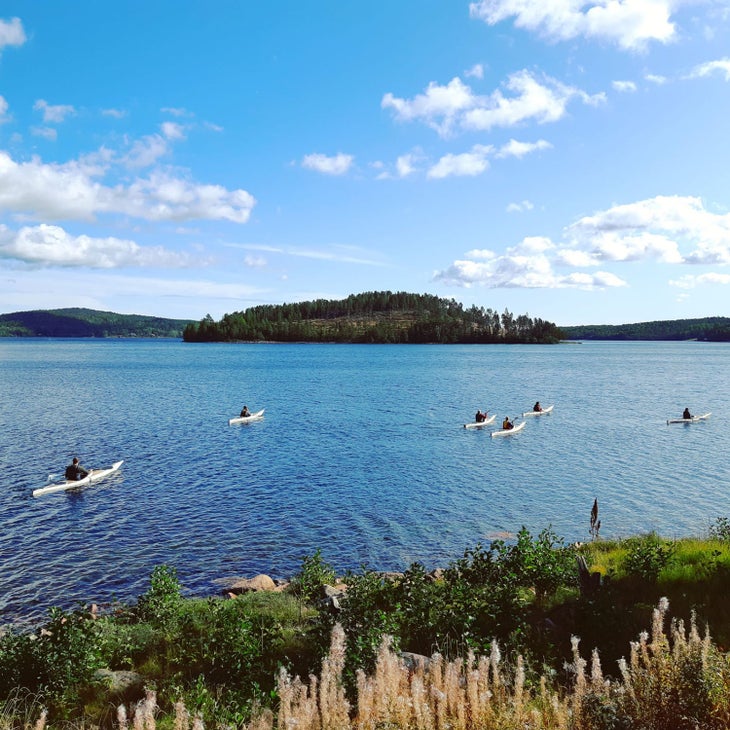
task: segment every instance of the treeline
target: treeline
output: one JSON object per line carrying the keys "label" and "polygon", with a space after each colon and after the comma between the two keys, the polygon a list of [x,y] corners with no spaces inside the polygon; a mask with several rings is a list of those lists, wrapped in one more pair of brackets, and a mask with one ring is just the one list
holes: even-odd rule
{"label": "treeline", "polygon": [[97,338],[120,337],[161,337],[180,338],[189,321],[141,315],[127,315],[81,308],[67,308],[63,309],[26,311],[0,315],[0,336],[13,337],[48,337]]}
{"label": "treeline", "polygon": [[188,342],[239,341],[391,343],[558,343],[562,332],[552,323],[525,315],[515,316],[506,310],[501,314],[491,309],[473,306],[466,309],[457,301],[426,294],[382,291],[351,295],[342,300],[318,300],[282,305],[262,305],[226,315],[217,323],[208,315],[197,324],[191,323],[184,330],[183,339]]}
{"label": "treeline", "polygon": [[574,340],[625,340],[668,341],[695,340],[711,342],[730,342],[730,318],[722,317],[709,317],[696,319],[656,321],[631,324],[613,325],[594,325],[561,327],[565,339]]}

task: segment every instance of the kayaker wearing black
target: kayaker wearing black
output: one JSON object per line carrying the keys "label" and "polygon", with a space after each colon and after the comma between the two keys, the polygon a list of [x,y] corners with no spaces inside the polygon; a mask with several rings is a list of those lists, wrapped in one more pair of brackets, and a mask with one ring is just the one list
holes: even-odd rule
{"label": "kayaker wearing black", "polygon": [[248,405],[244,405],[242,411],[241,409],[240,417],[249,417],[251,414],[247,406]]}
{"label": "kayaker wearing black", "polygon": [[692,417],[688,408],[685,408],[683,414],[683,419],[691,419]]}
{"label": "kayaker wearing black", "polygon": [[475,420],[478,424],[485,421],[487,417],[488,411],[486,413],[482,413],[480,409],[476,412]]}
{"label": "kayaker wearing black", "polygon": [[74,457],[71,464],[66,467],[65,474],[65,479],[68,481],[77,481],[87,476],[89,472],[82,467],[81,466],[77,457]]}
{"label": "kayaker wearing black", "polygon": [[541,405],[539,401],[537,401],[534,406],[533,409],[534,412],[540,412],[543,410]]}
{"label": "kayaker wearing black", "polygon": [[502,425],[502,429],[505,430],[510,430],[514,427],[512,423],[509,419],[509,417],[505,417]]}

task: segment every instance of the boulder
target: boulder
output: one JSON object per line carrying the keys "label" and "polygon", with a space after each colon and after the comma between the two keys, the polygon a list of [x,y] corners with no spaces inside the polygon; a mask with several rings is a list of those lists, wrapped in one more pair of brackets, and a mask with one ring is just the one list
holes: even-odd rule
{"label": "boulder", "polygon": [[238,595],[246,592],[269,591],[273,591],[282,590],[276,584],[270,576],[264,574],[260,574],[252,578],[246,578],[238,579],[228,586],[228,592]]}

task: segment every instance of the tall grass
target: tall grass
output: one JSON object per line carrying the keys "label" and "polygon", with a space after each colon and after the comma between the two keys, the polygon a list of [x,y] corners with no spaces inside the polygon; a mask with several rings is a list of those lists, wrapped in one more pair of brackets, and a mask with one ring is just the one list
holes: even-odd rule
{"label": "tall grass", "polygon": [[[730,661],[713,643],[708,630],[701,634],[692,615],[688,628],[682,620],[668,619],[668,600],[662,599],[653,613],[651,629],[630,644],[628,659],[620,659],[615,677],[605,675],[596,649],[588,661],[580,654],[578,637],[572,639],[572,662],[568,667],[571,682],[562,688],[544,676],[530,682],[521,656],[508,667],[502,660],[496,642],[488,656],[476,656],[473,652],[449,662],[436,653],[426,662],[408,664],[393,650],[389,637],[383,639],[373,674],[358,673],[356,699],[352,704],[346,696],[343,678],[346,636],[339,625],[332,631],[330,649],[318,676],[310,676],[307,683],[281,670],[278,680],[278,714],[262,708],[249,723],[240,725],[241,730],[430,730],[715,730],[730,727]],[[202,719],[190,716],[181,701],[176,704],[174,717],[158,718],[155,693],[149,691],[145,700],[129,710],[121,706],[117,716],[119,730],[154,730],[157,726],[179,730],[203,730]],[[2,730],[11,727],[0,720]],[[43,719],[34,726],[42,730]]]}

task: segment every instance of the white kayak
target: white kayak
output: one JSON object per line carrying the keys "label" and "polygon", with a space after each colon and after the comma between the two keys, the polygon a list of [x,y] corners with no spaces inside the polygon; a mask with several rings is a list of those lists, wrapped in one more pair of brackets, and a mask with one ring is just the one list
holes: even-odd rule
{"label": "white kayak", "polygon": [[51,493],[70,490],[97,482],[118,471],[124,460],[113,463],[111,467],[104,469],[96,469],[90,470],[86,477],[73,481],[66,481],[33,490],[32,494],[35,497]]}
{"label": "white kayak", "polygon": [[527,412],[523,412],[522,415],[523,417],[534,416],[540,416],[551,413],[555,405],[551,405],[545,408],[540,411],[536,411],[532,410]]}
{"label": "white kayak", "polygon": [[503,429],[491,432],[491,437],[505,436],[512,435],[522,430],[526,426],[526,421],[522,421],[522,422],[516,425],[511,429]]}
{"label": "white kayak", "polygon": [[688,419],[683,418],[675,419],[671,419],[667,420],[667,424],[685,423],[687,424],[694,423],[708,419],[712,412],[707,413],[702,415],[694,416]]}
{"label": "white kayak", "polygon": [[471,428],[480,428],[488,425],[493,423],[496,418],[496,413],[495,415],[490,416],[486,419],[482,421],[478,422],[473,422],[464,424],[464,428],[470,429]]}
{"label": "white kayak", "polygon": [[241,416],[229,419],[228,423],[231,425],[243,423],[247,423],[253,421],[259,420],[263,417],[265,408],[253,413],[248,416]]}

